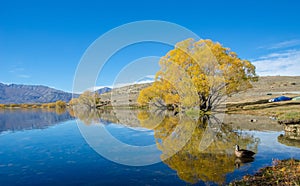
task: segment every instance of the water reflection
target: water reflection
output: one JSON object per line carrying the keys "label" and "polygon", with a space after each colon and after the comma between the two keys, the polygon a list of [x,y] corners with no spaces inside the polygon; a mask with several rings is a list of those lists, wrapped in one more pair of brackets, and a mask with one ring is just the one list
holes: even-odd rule
{"label": "water reflection", "polygon": [[123,125],[131,127],[140,127],[139,121],[137,118],[138,111],[137,110],[123,109],[118,110],[108,109],[84,109],[76,107],[74,107],[69,111],[72,116],[77,118],[84,123],[84,124],[89,125],[93,123],[100,123],[105,124],[114,123]]}
{"label": "water reflection", "polygon": [[15,131],[31,129],[43,129],[49,126],[55,125],[56,124],[60,122],[69,120],[74,118],[64,109],[49,109],[33,109],[35,110],[29,109],[19,109],[13,110],[3,109],[5,110],[0,110],[0,133],[4,132],[5,131]]}
{"label": "water reflection", "polygon": [[291,124],[287,125],[284,125],[284,130],[285,132],[279,136],[278,137],[278,142],[279,142],[285,145],[290,146],[296,147],[300,148],[300,125],[298,124]]}
{"label": "water reflection", "polygon": [[131,110],[105,111],[96,110],[89,112],[74,112],[76,116],[87,124],[95,122],[98,123],[104,120],[108,121],[107,123],[113,122],[132,127],[141,127],[153,130],[157,149],[161,151],[160,159],[172,169],[176,171],[179,178],[186,182],[194,184],[200,181],[209,182],[213,182],[219,184],[225,183],[227,173],[233,172],[237,168],[239,168],[250,162],[254,161],[254,158],[236,158],[234,154],[234,145],[237,144],[244,148],[257,152],[258,140],[251,135],[235,131],[228,125],[222,124],[217,116],[190,117],[184,114],[164,113],[152,113],[144,111]]}
{"label": "water reflection", "polygon": [[[248,162],[251,162],[255,159],[235,159],[233,147],[236,144],[246,147],[246,146],[250,147],[252,151],[257,151],[257,147],[258,143],[253,136],[245,134],[243,135],[233,131],[230,127],[224,124],[221,124],[217,117],[213,116],[206,116],[196,119],[183,115],[179,117],[170,115],[158,120],[158,116],[149,115],[147,121],[145,119],[149,113],[144,112],[140,112],[139,117],[141,120],[141,126],[148,128],[153,128],[156,140],[157,148],[162,151],[161,159],[171,168],[177,171],[178,176],[185,181],[193,184],[200,181],[213,182],[220,184],[224,183],[226,174],[234,171],[236,165],[241,166]],[[187,143],[181,148],[180,148],[184,142]],[[159,125],[156,124],[159,120],[161,121]],[[177,126],[181,126],[179,131]]]}
{"label": "water reflection", "polygon": [[[239,116],[234,116],[236,123],[243,123],[239,125],[231,124],[227,125],[219,123],[219,116],[207,118],[191,117],[178,113],[175,117],[173,113],[153,113],[137,110],[98,110],[97,113],[89,112],[80,114],[81,119],[90,118],[85,121],[94,121],[98,124],[81,125],[91,130],[102,127],[118,140],[129,145],[139,147],[153,146],[157,153],[157,160],[163,162],[148,166],[126,166],[112,162],[96,153],[84,140],[76,125],[76,121],[62,122],[72,117],[67,112],[57,116],[55,110],[17,110],[1,110],[0,116],[1,131],[8,130],[19,130],[37,128],[44,128],[53,124],[57,127],[50,127],[44,130],[28,130],[15,133],[11,132],[0,135],[1,146],[0,151],[1,160],[0,167],[0,181],[1,185],[54,185],[58,183],[73,185],[121,185],[125,183],[131,185],[184,185],[191,183],[203,185],[229,184],[232,180],[239,179],[248,174],[254,174],[262,167],[271,166],[274,159],[300,158],[300,149],[293,146],[282,145],[277,137],[282,133],[284,137],[289,133],[284,133],[280,130],[264,131],[268,125],[271,129],[272,123],[266,123],[260,132],[258,127],[250,128],[250,122],[245,124],[246,119]],[[238,144],[242,148],[256,152],[255,159],[240,159],[234,157],[234,144]],[[143,159],[150,159],[154,157],[153,153],[148,153],[146,158],[139,150],[135,160],[131,154],[121,150],[120,158],[128,158],[139,162]],[[104,140],[107,150],[120,150],[110,143]],[[98,135],[93,139],[98,142],[104,136]],[[260,118],[255,125],[259,126]],[[98,147],[103,149],[102,144]]]}
{"label": "water reflection", "polygon": [[238,156],[235,160],[235,167],[238,168],[239,168],[247,163],[250,163],[254,161],[254,157],[244,157],[238,158]]}

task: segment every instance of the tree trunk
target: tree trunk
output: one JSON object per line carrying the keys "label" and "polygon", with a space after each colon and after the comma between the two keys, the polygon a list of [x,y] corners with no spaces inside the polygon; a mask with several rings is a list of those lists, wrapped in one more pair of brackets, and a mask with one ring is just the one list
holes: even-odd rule
{"label": "tree trunk", "polygon": [[212,107],[210,100],[210,99],[203,101],[200,105],[200,107],[199,107],[201,111],[208,112],[206,111],[211,111]]}

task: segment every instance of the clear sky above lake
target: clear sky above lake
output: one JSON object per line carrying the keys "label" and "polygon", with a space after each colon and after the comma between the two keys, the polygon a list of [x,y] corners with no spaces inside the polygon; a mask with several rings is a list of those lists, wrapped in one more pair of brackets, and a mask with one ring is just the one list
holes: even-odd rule
{"label": "clear sky above lake", "polygon": [[[299,12],[300,6],[300,1],[295,0],[285,1],[268,0],[264,1],[255,0],[251,1],[179,1],[161,1],[157,0],[145,1],[59,1],[55,0],[47,1],[30,0],[22,1],[2,1],[0,3],[0,82],[23,84],[40,84],[68,91],[72,90],[74,73],[82,55],[92,42],[106,32],[120,25],[135,21],[148,20],[161,20],[176,23],[189,29],[201,37],[217,41],[236,52],[241,58],[251,60],[257,67],[258,75],[300,75],[300,16]],[[117,73],[124,65],[137,58],[149,55],[163,56],[171,47],[158,46],[151,43],[141,47],[136,46],[119,56],[114,56],[113,67],[107,67],[104,77],[99,79],[96,85],[103,86],[112,84]]]}

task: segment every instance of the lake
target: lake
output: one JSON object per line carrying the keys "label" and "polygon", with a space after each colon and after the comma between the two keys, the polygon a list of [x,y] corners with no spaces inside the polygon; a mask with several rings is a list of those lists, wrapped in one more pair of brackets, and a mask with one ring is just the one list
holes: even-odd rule
{"label": "lake", "polygon": [[[247,174],[253,174],[262,167],[271,166],[274,159],[300,158],[300,152],[299,143],[289,140],[285,133],[277,126],[266,128],[251,128],[257,124],[254,123],[242,129],[241,124],[245,118],[241,116],[237,117],[239,122],[228,124],[220,124],[222,116],[215,116],[207,118],[200,118],[181,115],[155,114],[142,111],[123,110],[119,111],[92,111],[87,113],[61,112],[57,113],[50,110],[0,110],[0,182],[1,186],[8,185],[118,185],[124,184],[141,185],[184,185],[188,184],[209,185],[228,184],[231,180],[240,179]],[[238,144],[243,148],[247,148],[257,153],[254,159],[246,160],[234,158],[234,144]],[[268,125],[268,120],[264,120],[264,124]]]}

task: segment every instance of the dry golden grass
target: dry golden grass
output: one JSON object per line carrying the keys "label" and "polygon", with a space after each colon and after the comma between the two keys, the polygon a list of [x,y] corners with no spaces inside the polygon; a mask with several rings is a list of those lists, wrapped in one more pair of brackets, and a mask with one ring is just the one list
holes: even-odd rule
{"label": "dry golden grass", "polygon": [[300,112],[300,101],[284,101],[282,102],[268,103],[244,102],[246,103],[239,102],[241,103],[228,104],[227,107],[227,112],[230,113],[249,114],[253,115],[257,115],[272,116],[277,117],[284,114],[292,112]]}
{"label": "dry golden grass", "polygon": [[287,101],[271,103],[268,102],[269,99],[284,95],[288,97],[295,97],[300,95],[300,76],[269,76],[267,77],[260,77],[258,81],[253,84],[253,88],[243,92],[238,93],[227,99],[227,113],[233,113],[246,114],[268,116],[279,117],[291,112],[300,112],[300,101]]}
{"label": "dry golden grass", "polygon": [[249,175],[245,176],[242,180],[229,183],[233,186],[238,185],[300,185],[300,160],[290,159],[288,160],[276,160],[273,162],[273,166],[264,168],[262,169],[257,173],[253,176],[249,176]]}
{"label": "dry golden grass", "polygon": [[266,100],[283,95],[285,96],[292,97],[299,95],[300,95],[300,76],[267,76],[263,77],[259,77],[258,81],[253,83],[252,82],[253,88],[249,89],[246,91],[240,92],[228,98],[227,102],[252,102],[260,100]]}

